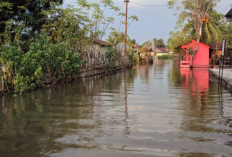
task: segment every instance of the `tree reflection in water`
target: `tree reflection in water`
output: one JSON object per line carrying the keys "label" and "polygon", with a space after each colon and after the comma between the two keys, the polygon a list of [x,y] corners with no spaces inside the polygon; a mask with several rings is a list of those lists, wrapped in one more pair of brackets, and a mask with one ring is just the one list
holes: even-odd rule
{"label": "tree reflection in water", "polygon": [[[49,156],[50,151],[59,152],[63,150],[63,149],[72,148],[95,149],[100,147],[96,139],[103,136],[114,134],[119,129],[113,129],[120,123],[124,123],[125,126],[124,131],[125,135],[130,135],[130,128],[127,122],[128,117],[127,96],[127,87],[124,91],[119,89],[123,88],[123,73],[118,73],[111,76],[100,75],[81,80],[77,80],[70,84],[64,84],[44,90],[42,89],[25,94],[19,97],[4,96],[0,100],[1,105],[0,108],[1,113],[0,116],[0,151],[1,157],[16,156],[20,157],[31,156]],[[123,121],[118,121],[117,116],[121,116],[125,117]],[[123,107],[125,111],[117,110]],[[102,105],[106,105],[103,109]]]}
{"label": "tree reflection in water", "polygon": [[[156,60],[153,65],[138,65],[136,70],[132,70],[122,71],[108,76],[102,75],[96,76],[46,89],[40,89],[36,91],[26,93],[20,97],[15,97],[5,96],[0,99],[0,157],[18,156],[16,157],[34,156],[43,157],[50,156],[54,157],[67,156],[71,157],[78,156],[109,156],[114,157],[119,156],[123,157],[130,156],[137,157],[141,156],[146,157],[155,156],[198,156],[209,157],[218,155],[230,156],[232,144],[231,123],[231,105],[232,99],[226,90],[222,89],[221,96],[219,96],[217,82],[209,81],[208,71],[199,69],[188,71],[172,64],[172,61],[164,61]],[[221,101],[221,110],[218,109],[218,105]]]}

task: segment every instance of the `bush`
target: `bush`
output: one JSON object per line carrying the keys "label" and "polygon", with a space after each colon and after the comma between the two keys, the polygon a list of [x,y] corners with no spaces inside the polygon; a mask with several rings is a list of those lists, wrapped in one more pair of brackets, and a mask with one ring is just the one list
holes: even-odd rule
{"label": "bush", "polygon": [[42,34],[35,39],[35,42],[32,42],[27,52],[22,52],[21,45],[20,34],[22,31],[23,25],[14,30],[15,36],[12,37],[11,31],[12,31],[10,22],[5,29],[4,39],[4,43],[0,45],[0,59],[2,65],[6,65],[7,73],[4,74],[4,79],[11,88],[17,93],[21,93],[28,90],[48,84],[53,84],[60,80],[65,80],[70,79],[72,75],[76,73],[82,62],[80,60],[79,53],[74,52],[74,49],[69,46],[64,42],[53,44],[48,38],[47,34]]}
{"label": "bush", "polygon": [[173,59],[173,54],[166,54],[158,56],[158,59]]}
{"label": "bush", "polygon": [[137,64],[137,59],[136,54],[135,56],[133,52],[132,51],[129,55],[129,65],[132,66]]}
{"label": "bush", "polygon": [[105,60],[107,68],[114,68],[116,66],[116,62],[118,55],[117,50],[113,48],[110,47],[110,49],[109,47],[105,53],[106,62]]}

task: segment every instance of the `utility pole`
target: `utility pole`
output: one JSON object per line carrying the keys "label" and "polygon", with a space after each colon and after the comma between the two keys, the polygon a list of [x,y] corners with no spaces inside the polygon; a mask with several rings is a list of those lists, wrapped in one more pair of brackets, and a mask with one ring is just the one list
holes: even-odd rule
{"label": "utility pole", "polygon": [[126,66],[127,60],[126,62],[127,58],[127,49],[126,51],[127,45],[127,21],[128,7],[128,2],[130,2],[130,0],[124,0],[124,1],[126,4],[126,17],[125,30],[125,36],[124,34],[125,38],[124,41],[125,39],[125,45],[124,50],[125,48],[124,59],[124,70],[126,70]]}

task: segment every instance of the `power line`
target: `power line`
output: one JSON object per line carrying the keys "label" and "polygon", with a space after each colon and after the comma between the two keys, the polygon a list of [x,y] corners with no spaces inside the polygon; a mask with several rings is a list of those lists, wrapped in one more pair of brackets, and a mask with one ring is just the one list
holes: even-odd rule
{"label": "power line", "polygon": [[[148,7],[161,6],[170,6],[168,4],[164,5],[145,5],[136,3],[130,2],[132,4],[141,6]],[[181,3],[183,2],[175,2],[177,3],[173,3],[176,4]]]}

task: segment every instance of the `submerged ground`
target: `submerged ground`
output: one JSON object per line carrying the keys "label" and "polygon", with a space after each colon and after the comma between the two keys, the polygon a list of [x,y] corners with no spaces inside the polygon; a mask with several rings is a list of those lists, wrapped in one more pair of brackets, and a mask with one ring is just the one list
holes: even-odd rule
{"label": "submerged ground", "polygon": [[136,69],[126,71],[126,72],[121,71],[107,76],[101,75],[80,80],[80,79],[67,84],[63,84],[47,89],[40,89],[36,91],[26,93],[19,97],[14,98],[6,95],[0,99],[0,151],[1,157],[25,157],[29,156],[38,157],[74,157],[78,156],[111,157],[135,157],[164,156],[185,157],[198,156],[203,157],[226,156],[232,156],[232,96],[227,90],[218,87],[218,82],[209,77],[208,69],[181,69],[171,61],[161,61],[157,60],[151,65],[137,65]]}

